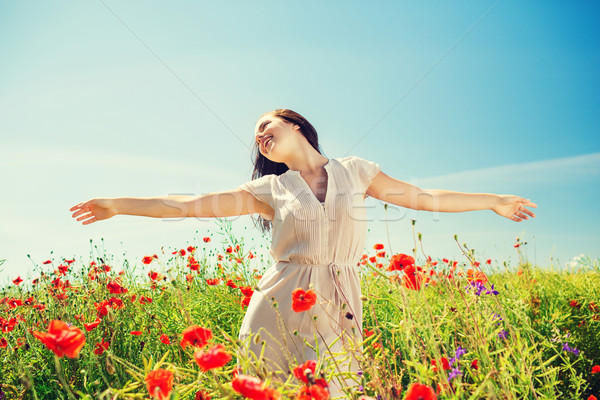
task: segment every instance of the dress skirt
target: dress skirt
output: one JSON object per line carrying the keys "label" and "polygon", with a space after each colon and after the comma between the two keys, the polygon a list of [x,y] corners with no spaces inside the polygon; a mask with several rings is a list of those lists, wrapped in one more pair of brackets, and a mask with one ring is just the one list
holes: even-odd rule
{"label": "dress skirt", "polygon": [[[270,376],[285,382],[295,367],[309,360],[320,361],[321,367],[329,384],[331,398],[348,398],[341,389],[349,387],[353,392],[360,382],[359,371],[359,362],[362,352],[362,309],[360,281],[356,265],[338,265],[334,263],[315,265],[278,261],[264,273],[250,301],[240,329],[239,338],[242,342],[242,354],[254,361],[253,365],[263,365]],[[317,303],[308,311],[296,312],[292,309],[292,291],[297,288],[311,289],[317,294]]]}

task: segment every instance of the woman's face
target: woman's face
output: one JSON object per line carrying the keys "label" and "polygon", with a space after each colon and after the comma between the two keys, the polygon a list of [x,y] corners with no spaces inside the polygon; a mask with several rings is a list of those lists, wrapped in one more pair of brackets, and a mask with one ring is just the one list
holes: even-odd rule
{"label": "woman's face", "polygon": [[255,127],[255,139],[258,145],[260,153],[267,158],[272,161],[281,163],[285,161],[293,150],[298,148],[298,135],[302,136],[298,126],[279,117],[268,114],[259,119]]}

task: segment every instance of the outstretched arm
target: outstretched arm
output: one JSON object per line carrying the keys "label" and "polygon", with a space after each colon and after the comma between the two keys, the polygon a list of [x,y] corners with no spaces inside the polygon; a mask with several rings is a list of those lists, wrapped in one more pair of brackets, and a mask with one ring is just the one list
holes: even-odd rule
{"label": "outstretched arm", "polygon": [[99,198],[75,205],[69,210],[74,212],[72,216],[85,225],[101,220],[106,219],[118,214],[144,216],[158,218],[171,218],[194,217],[200,218],[227,217],[254,213],[258,213],[266,219],[272,220],[274,211],[270,205],[260,201],[251,194],[238,188],[233,190],[213,193],[197,196],[186,196],[182,195],[146,198],[135,198],[131,197],[119,198]]}
{"label": "outstretched arm", "polygon": [[393,178],[380,171],[372,181],[366,193],[370,196],[389,203],[412,209],[418,210],[444,212],[459,212],[489,209],[500,215],[517,222],[528,218],[536,215],[524,206],[537,207],[537,204],[518,196],[508,195],[500,195],[485,193],[468,193],[443,190],[426,190],[402,181]]}

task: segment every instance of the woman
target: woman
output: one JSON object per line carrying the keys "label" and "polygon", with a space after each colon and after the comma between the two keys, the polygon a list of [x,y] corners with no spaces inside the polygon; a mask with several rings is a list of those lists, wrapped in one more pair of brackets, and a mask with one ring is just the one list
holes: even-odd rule
{"label": "woman", "polygon": [[[179,196],[138,198],[94,199],[71,208],[74,217],[85,225],[118,214],[140,215],[160,218],[171,217],[228,217],[255,213],[260,215],[262,231],[272,230],[271,254],[276,262],[263,275],[249,304],[239,334],[248,357],[256,359],[283,381],[294,367],[309,360],[319,360],[341,375],[328,384],[333,399],[344,395],[341,389],[357,385],[362,335],[362,308],[357,264],[364,247],[366,231],[366,213],[363,202],[367,195],[389,203],[417,210],[455,212],[489,209],[502,216],[517,222],[536,216],[525,206],[538,207],[534,203],[519,196],[455,192],[443,190],[425,190],[390,177],[381,171],[378,164],[354,156],[328,159],[320,152],[316,130],[304,117],[289,109],[278,109],[262,115],[255,126],[255,164],[252,180],[233,190],[191,197]],[[295,312],[293,303],[302,299],[302,291],[291,293],[298,288],[307,291],[311,288],[316,294],[316,303],[308,310]]]}

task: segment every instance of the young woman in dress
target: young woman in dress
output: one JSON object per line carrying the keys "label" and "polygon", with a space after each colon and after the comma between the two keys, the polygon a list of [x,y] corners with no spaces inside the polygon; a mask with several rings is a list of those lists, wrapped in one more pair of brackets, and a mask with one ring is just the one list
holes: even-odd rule
{"label": "young woman in dress", "polygon": [[[320,360],[325,366],[341,374],[328,384],[332,398],[344,398],[343,388],[357,386],[362,335],[362,310],[360,284],[357,266],[364,247],[366,228],[365,196],[370,196],[385,202],[417,210],[445,212],[458,212],[489,209],[502,216],[517,222],[536,216],[527,207],[538,207],[535,203],[518,196],[481,193],[466,193],[443,190],[425,190],[389,176],[382,172],[378,164],[354,156],[329,159],[322,155],[315,129],[304,117],[289,109],[278,109],[262,115],[255,125],[255,155],[253,179],[233,190],[194,196],[177,196],[142,198],[93,199],[72,207],[73,217],[85,225],[120,214],[136,215],[160,218],[177,217],[227,217],[258,213],[262,231],[272,230],[271,254],[275,262],[263,275],[251,299],[239,333],[243,354],[253,359],[260,358],[265,370],[284,381],[295,366],[310,360]],[[292,291],[297,288],[312,289],[317,295],[316,304],[307,311],[295,312],[292,308]]]}

